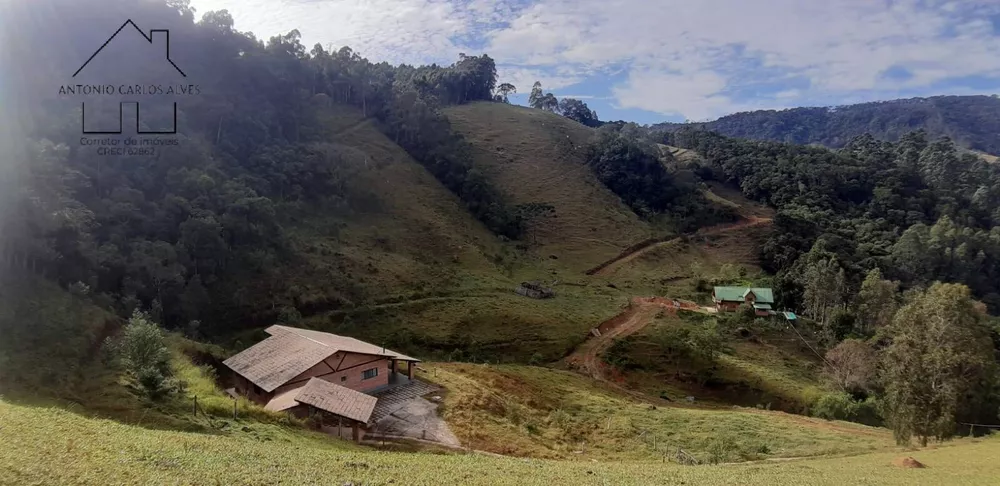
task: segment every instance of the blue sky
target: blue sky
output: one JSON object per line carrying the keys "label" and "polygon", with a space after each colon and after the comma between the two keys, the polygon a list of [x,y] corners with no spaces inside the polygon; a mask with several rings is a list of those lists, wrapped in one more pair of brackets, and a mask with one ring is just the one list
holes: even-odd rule
{"label": "blue sky", "polygon": [[191,0],[199,14],[211,10],[229,9],[239,30],[250,31],[264,38],[298,28],[306,45],[349,46],[371,60],[416,64],[428,63],[451,64],[461,52],[469,54],[489,53],[497,62],[500,81],[514,83],[520,93],[513,101],[523,104],[534,80],[556,95],[581,98],[605,120],[625,119],[643,123],[710,119],[740,111],[843,104],[937,94],[1000,94],[1000,0],[514,0]]}

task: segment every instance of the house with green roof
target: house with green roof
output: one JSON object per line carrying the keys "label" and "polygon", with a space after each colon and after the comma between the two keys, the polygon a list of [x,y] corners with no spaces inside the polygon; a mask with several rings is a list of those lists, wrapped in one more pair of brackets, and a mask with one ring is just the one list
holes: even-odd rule
{"label": "house with green roof", "polygon": [[756,314],[760,316],[766,316],[770,314],[774,300],[772,289],[768,288],[738,287],[714,287],[713,294],[713,300],[718,311],[736,311],[742,305],[748,305],[754,307]]}

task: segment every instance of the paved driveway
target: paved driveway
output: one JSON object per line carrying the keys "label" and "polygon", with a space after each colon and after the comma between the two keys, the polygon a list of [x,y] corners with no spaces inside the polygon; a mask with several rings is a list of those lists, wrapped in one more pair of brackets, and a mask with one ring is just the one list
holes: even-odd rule
{"label": "paved driveway", "polygon": [[443,420],[437,414],[438,404],[421,397],[439,390],[437,386],[418,380],[414,380],[406,384],[378,394],[378,400],[371,419],[375,424],[369,432],[373,435],[406,437],[437,442],[448,446],[459,447],[460,443]]}

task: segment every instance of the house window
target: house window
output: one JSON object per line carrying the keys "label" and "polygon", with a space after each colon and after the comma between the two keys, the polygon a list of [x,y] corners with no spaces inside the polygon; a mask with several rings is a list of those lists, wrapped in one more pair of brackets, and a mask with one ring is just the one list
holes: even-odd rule
{"label": "house window", "polygon": [[345,382],[347,379],[346,375],[341,377],[341,382]]}
{"label": "house window", "polygon": [[374,368],[363,371],[363,380],[365,380],[377,377],[378,373],[378,369],[377,368]]}

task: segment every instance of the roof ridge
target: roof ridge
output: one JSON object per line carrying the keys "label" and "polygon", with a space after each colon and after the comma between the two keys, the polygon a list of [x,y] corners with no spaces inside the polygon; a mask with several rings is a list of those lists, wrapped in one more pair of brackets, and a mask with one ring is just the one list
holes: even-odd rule
{"label": "roof ridge", "polygon": [[[298,337],[314,342],[328,348],[332,348],[332,346],[304,335],[294,331],[295,330],[303,330],[303,329],[291,327],[280,325],[275,325],[279,327],[287,330]],[[316,332],[320,332],[325,334],[329,334],[334,335],[330,333],[326,333],[322,331],[313,331]]]}

